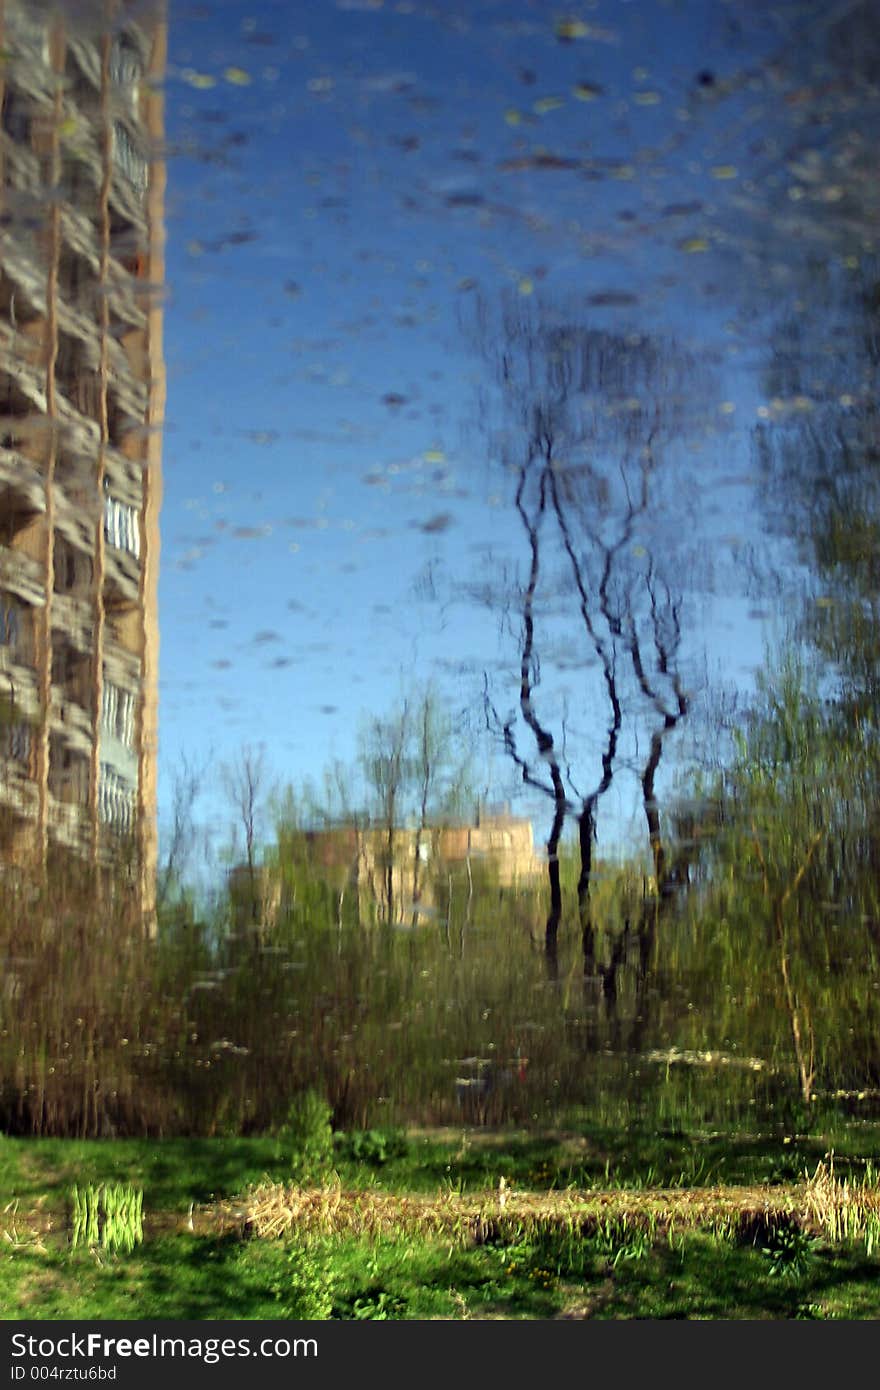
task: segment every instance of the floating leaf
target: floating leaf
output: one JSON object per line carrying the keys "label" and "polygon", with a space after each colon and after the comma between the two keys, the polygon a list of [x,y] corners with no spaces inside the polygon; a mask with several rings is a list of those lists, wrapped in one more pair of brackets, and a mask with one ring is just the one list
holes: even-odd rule
{"label": "floating leaf", "polygon": [[555,27],[555,33],[558,40],[562,42],[570,42],[589,37],[592,32],[592,27],[584,21],[573,19],[563,19],[557,21]]}
{"label": "floating leaf", "polygon": [[706,252],[709,248],[709,241],[704,237],[697,236],[685,239],[679,243],[679,249],[686,254],[694,254]]}
{"label": "floating leaf", "polygon": [[517,286],[519,294],[523,296],[528,296],[532,294],[534,290],[534,282],[528,277],[522,277],[519,281]]}
{"label": "floating leaf", "polygon": [[604,95],[604,90],[598,85],[587,82],[582,82],[575,85],[573,89],[573,94],[575,98],[581,101],[593,101]]}
{"label": "floating leaf", "polygon": [[554,96],[549,96],[533,102],[533,111],[539,115],[543,115],[560,108],[565,104],[562,98]]}
{"label": "floating leaf", "polygon": [[578,169],[582,167],[581,161],[558,155],[548,150],[539,150],[535,153],[503,161],[499,167],[505,171],[516,171],[528,169],[545,170],[567,170]]}
{"label": "floating leaf", "polygon": [[642,106],[654,106],[660,103],[662,99],[660,93],[649,89],[648,91],[638,92],[633,95],[633,100],[635,104]]}
{"label": "floating leaf", "polygon": [[252,80],[250,74],[243,69],[238,67],[230,66],[225,69],[223,74],[226,81],[233,85],[244,86],[249,85]]}
{"label": "floating leaf", "polygon": [[713,177],[718,180],[729,180],[738,178],[738,170],[736,166],[731,164],[718,165],[713,166],[710,172]]}
{"label": "floating leaf", "polygon": [[511,126],[516,126],[520,124],[522,120],[522,114],[515,108],[508,108],[503,115],[506,123]]}
{"label": "floating leaf", "polygon": [[212,76],[208,74],[202,74],[191,68],[186,68],[181,73],[182,80],[192,87],[198,90],[206,90],[212,88],[216,85],[216,79]]}
{"label": "floating leaf", "polygon": [[702,211],[703,205],[700,201],[695,201],[671,203],[664,206],[661,210],[661,215],[665,217],[680,216],[691,216]]}
{"label": "floating leaf", "polygon": [[453,524],[454,520],[453,516],[447,512],[443,512],[435,515],[421,523],[415,523],[420,531],[426,534],[436,534],[447,530]]}
{"label": "floating leaf", "polygon": [[445,462],[446,457],[444,451],[439,449],[429,449],[423,455],[423,461],[430,464],[439,464]]}

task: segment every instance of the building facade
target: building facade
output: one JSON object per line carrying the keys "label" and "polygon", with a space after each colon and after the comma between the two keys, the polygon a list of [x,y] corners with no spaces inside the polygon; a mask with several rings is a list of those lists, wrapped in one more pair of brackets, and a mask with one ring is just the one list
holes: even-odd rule
{"label": "building facade", "polygon": [[159,518],[165,385],[162,352],[163,226],[164,179],[162,83],[167,32],[161,6],[96,0],[61,6],[37,0],[0,0],[0,862],[45,862],[61,851],[103,866],[123,855],[147,910],[152,910],[157,852],[156,803]]}
{"label": "building facade", "polygon": [[[535,850],[531,821],[502,812],[479,812],[473,824],[429,825],[419,831],[409,827],[396,827],[391,835],[382,827],[349,825],[304,832],[298,837],[296,862],[331,890],[341,913],[344,900],[355,898],[362,921],[375,919],[410,925],[429,920],[435,913],[439,890],[442,897],[452,873],[470,880],[474,872],[489,871],[500,889],[528,888],[546,873],[546,858]],[[239,926],[255,922],[272,928],[286,903],[283,885],[285,862],[273,865],[237,865],[229,874],[229,890],[234,919]]]}

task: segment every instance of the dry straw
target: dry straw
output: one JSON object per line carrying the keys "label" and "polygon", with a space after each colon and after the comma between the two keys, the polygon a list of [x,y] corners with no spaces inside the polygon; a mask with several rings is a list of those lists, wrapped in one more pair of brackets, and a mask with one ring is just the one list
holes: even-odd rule
{"label": "dry straw", "polygon": [[223,1204],[211,1214],[223,1225],[239,1229],[244,1236],[275,1238],[294,1234],[302,1236],[361,1236],[373,1238],[404,1233],[443,1237],[465,1244],[550,1232],[590,1235],[601,1231],[610,1220],[634,1231],[667,1232],[674,1228],[728,1230],[797,1217],[799,1191],[768,1187],[585,1193],[574,1190],[541,1194],[516,1192],[507,1185],[495,1192],[470,1195],[444,1191],[434,1196],[403,1196],[377,1191],[344,1190],[339,1184],[310,1189],[266,1182],[252,1189],[241,1202]]}
{"label": "dry straw", "polygon": [[834,1172],[834,1156],[830,1154],[827,1162],[821,1161],[806,1186],[806,1209],[810,1220],[830,1241],[848,1243],[864,1241],[869,1257],[880,1247],[880,1188],[872,1165],[868,1165],[864,1178],[860,1183],[837,1179]]}

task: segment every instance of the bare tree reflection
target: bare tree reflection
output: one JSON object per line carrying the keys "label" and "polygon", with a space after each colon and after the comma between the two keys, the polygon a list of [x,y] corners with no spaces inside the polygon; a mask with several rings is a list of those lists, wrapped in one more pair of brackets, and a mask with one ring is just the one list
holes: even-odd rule
{"label": "bare tree reflection", "polygon": [[[475,336],[499,390],[504,428],[490,438],[491,456],[516,482],[513,502],[526,543],[528,560],[524,576],[493,599],[518,612],[519,700],[503,714],[486,676],[486,720],[527,787],[540,791],[553,805],[547,842],[549,907],[544,949],[551,979],[558,973],[558,937],[564,911],[558,851],[567,818],[576,822],[579,860],[577,907],[587,988],[597,987],[612,1013],[633,933],[629,919],[608,924],[604,952],[600,948],[592,903],[594,851],[602,802],[623,769],[638,775],[652,867],[638,929],[640,978],[646,978],[657,917],[672,888],[661,823],[657,781],[667,740],[688,714],[689,701],[680,667],[683,599],[667,577],[674,569],[661,523],[665,495],[674,483],[673,464],[661,461],[664,448],[680,443],[707,391],[705,375],[677,345],[639,333],[623,334],[584,326],[569,315],[560,320],[549,307],[506,301],[496,336],[485,304],[478,309]],[[575,735],[561,714],[553,715],[549,689],[539,709],[542,651],[550,650],[558,610],[576,613],[580,630],[579,695],[588,713],[586,732]],[[639,738],[647,730],[647,753],[638,755]]]}

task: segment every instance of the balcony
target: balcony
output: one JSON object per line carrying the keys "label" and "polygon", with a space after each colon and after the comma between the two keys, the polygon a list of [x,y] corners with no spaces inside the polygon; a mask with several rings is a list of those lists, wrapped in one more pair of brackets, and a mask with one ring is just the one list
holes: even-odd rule
{"label": "balcony", "polygon": [[[10,545],[17,535],[45,512],[45,496],[44,481],[40,469],[15,448],[0,447],[0,539]],[[6,428],[6,423],[0,418],[0,439],[13,437]]]}
{"label": "balcony", "polygon": [[83,704],[72,698],[62,686],[53,685],[51,693],[51,723],[52,737],[56,742],[58,747],[63,747],[67,754],[80,759],[90,757],[93,740],[92,722],[89,710]]}
{"label": "balcony", "polygon": [[43,607],[45,603],[45,569],[41,563],[19,549],[6,545],[0,544],[0,590],[14,594],[20,598],[28,605],[34,607]]}

